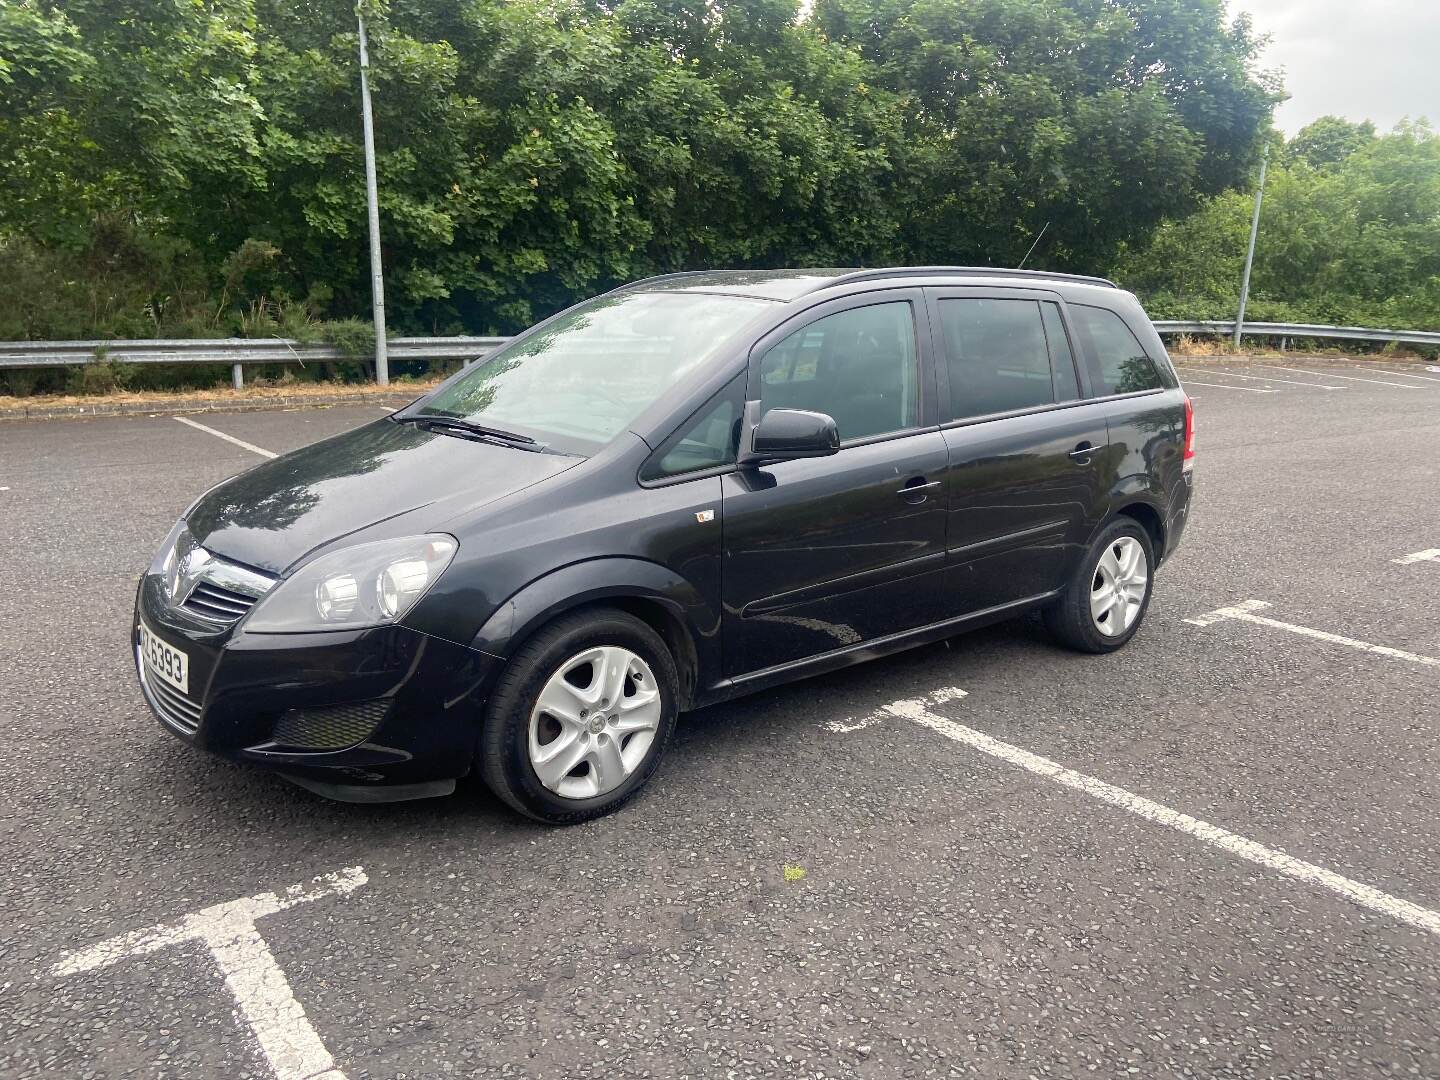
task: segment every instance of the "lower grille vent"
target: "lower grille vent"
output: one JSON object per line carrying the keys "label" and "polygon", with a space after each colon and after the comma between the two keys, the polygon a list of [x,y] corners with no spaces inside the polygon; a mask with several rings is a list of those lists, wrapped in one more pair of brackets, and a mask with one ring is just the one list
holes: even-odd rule
{"label": "lower grille vent", "polygon": [[162,718],[186,734],[193,734],[197,731],[202,713],[201,705],[168,684],[161,678],[147,671],[145,681],[153,705]]}
{"label": "lower grille vent", "polygon": [[324,708],[292,710],[282,715],[271,736],[274,743],[285,748],[316,751],[344,749],[365,741],[379,726],[389,709],[389,699],[377,699],[370,701]]}

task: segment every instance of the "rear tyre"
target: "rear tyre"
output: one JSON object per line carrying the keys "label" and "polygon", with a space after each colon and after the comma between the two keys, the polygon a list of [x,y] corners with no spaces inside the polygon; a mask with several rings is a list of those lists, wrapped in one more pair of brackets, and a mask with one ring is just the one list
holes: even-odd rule
{"label": "rear tyre", "polygon": [[1106,527],[1096,539],[1058,601],[1043,612],[1047,627],[1060,642],[1079,651],[1099,654],[1113,652],[1124,646],[1138,631],[1146,613],[1152,592],[1154,558],[1152,542],[1146,529],[1132,518],[1121,516]]}
{"label": "rear tyre", "polygon": [[652,776],[674,730],[678,709],[678,682],[674,660],[661,637],[641,620],[617,609],[602,608],[565,616],[543,629],[519,649],[499,679],[488,704],[481,737],[480,771],[490,789],[513,809],[550,824],[575,824],[612,812],[629,800]]}

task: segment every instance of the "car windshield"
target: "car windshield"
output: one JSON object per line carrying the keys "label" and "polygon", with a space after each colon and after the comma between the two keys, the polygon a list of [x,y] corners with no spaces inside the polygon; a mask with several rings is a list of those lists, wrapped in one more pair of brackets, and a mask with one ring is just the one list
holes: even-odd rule
{"label": "car windshield", "polygon": [[773,301],[715,293],[673,291],[624,293],[597,298],[562,315],[542,330],[490,355],[409,415],[453,418],[523,435],[565,452],[589,454],[609,442],[673,385],[712,356],[721,345]]}

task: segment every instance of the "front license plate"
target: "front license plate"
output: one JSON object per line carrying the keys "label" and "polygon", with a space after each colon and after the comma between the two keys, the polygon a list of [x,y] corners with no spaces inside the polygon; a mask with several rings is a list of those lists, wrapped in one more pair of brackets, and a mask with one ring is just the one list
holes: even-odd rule
{"label": "front license plate", "polygon": [[183,694],[188,695],[188,654],[162,641],[142,621],[139,625],[141,653],[147,673],[164,680]]}

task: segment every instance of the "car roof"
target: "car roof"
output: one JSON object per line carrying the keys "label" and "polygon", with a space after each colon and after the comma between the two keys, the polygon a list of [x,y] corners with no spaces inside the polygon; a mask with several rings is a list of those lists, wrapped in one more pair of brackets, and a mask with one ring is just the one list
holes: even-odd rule
{"label": "car roof", "polygon": [[870,269],[808,268],[764,270],[729,270],[682,272],[644,279],[622,286],[618,291],[675,292],[704,292],[756,297],[785,302],[822,290],[839,286],[869,282],[912,282],[916,279],[930,279],[951,284],[1007,284],[1020,287],[1033,287],[1040,282],[1059,282],[1119,289],[1110,279],[1055,272],[986,267],[932,266],[928,267],[894,267]]}
{"label": "car roof", "polygon": [[850,269],[827,269],[728,270],[684,272],[648,278],[622,286],[622,291],[669,292],[702,292],[749,296],[785,302],[827,286],[842,277],[856,272]]}

